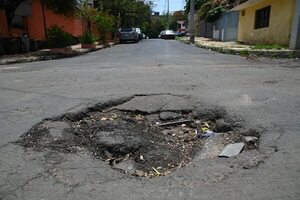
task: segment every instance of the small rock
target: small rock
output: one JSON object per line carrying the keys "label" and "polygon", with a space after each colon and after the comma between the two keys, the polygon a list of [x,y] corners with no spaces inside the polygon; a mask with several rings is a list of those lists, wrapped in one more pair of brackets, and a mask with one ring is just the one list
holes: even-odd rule
{"label": "small rock", "polygon": [[240,133],[244,136],[250,136],[259,138],[260,136],[260,134],[257,130],[253,129],[249,129],[248,131]]}
{"label": "small rock", "polygon": [[162,112],[159,114],[159,118],[163,121],[167,121],[172,120],[179,119],[183,116],[182,115],[177,113],[171,112]]}
{"label": "small rock", "polygon": [[135,162],[130,160],[126,160],[128,161],[121,162],[114,166],[114,168],[122,170],[125,174],[134,174],[136,171]]}
{"label": "small rock", "polygon": [[220,120],[216,120],[216,124],[215,131],[218,132],[227,132],[232,130],[231,125],[232,124],[227,123],[222,119],[218,119]]}
{"label": "small rock", "polygon": [[246,143],[255,143],[259,140],[258,139],[257,137],[248,136],[247,135],[244,139]]}
{"label": "small rock", "polygon": [[234,143],[236,144],[231,144],[227,145],[219,155],[219,157],[229,157],[227,158],[238,155],[241,152],[245,145],[244,143]]}
{"label": "small rock", "polygon": [[161,132],[165,135],[171,135],[175,132],[172,130],[164,130]]}
{"label": "small rock", "polygon": [[105,150],[104,153],[107,158],[112,158],[113,157],[111,153],[109,151]]}
{"label": "small rock", "polygon": [[143,177],[146,176],[145,172],[144,172],[140,170],[135,170],[134,176],[135,175],[139,177]]}

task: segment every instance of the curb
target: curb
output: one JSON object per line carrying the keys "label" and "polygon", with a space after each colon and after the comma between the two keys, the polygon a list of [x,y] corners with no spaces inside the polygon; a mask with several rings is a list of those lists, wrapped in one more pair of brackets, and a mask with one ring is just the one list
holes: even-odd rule
{"label": "curb", "polygon": [[[246,50],[248,49],[240,50],[230,48],[218,47],[200,44],[196,42],[195,45],[197,47],[213,51],[219,52],[225,54],[238,55],[246,57],[247,56],[265,57],[276,58],[300,58],[300,51],[298,50],[283,50],[285,51],[279,50],[275,51],[265,50]],[[177,40],[185,44],[190,44],[190,42],[186,40]]]}
{"label": "curb", "polygon": [[60,53],[55,54],[47,52],[40,52],[39,51],[40,55],[34,55],[26,57],[9,58],[5,59],[5,58],[0,60],[0,65],[6,65],[20,63],[26,63],[40,61],[44,61],[58,59],[69,58],[86,54],[97,51],[117,45],[119,43],[112,43],[107,46],[108,47],[103,46],[98,48],[92,49],[85,49],[81,51],[76,51],[75,49],[74,53],[70,54],[58,54]]}

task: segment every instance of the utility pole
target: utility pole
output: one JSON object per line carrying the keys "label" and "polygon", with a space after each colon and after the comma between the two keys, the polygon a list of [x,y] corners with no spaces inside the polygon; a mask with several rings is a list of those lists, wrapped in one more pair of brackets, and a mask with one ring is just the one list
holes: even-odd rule
{"label": "utility pole", "polygon": [[189,32],[190,36],[189,39],[190,43],[194,44],[195,42],[195,22],[194,17],[195,19],[194,15],[195,9],[195,4],[194,0],[190,0],[190,34]]}
{"label": "utility pole", "polygon": [[169,0],[167,2],[167,30],[169,30]]}
{"label": "utility pole", "polygon": [[45,5],[44,0],[41,0],[41,7],[42,9],[43,23],[45,36],[46,41],[48,39],[47,28],[46,20],[45,11]]}

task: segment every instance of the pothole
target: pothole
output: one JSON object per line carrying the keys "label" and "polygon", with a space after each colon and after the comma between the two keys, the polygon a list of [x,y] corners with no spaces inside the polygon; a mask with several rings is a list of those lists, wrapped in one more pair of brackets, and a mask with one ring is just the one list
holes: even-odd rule
{"label": "pothole", "polygon": [[254,141],[258,133],[254,130],[250,131],[248,135],[253,135],[252,139],[248,137],[246,142],[240,132],[236,131],[238,126],[236,122],[232,120],[224,119],[225,115],[216,110],[195,111],[187,112],[186,110],[166,111],[160,111],[153,113],[144,113],[137,111],[124,111],[116,109],[105,109],[94,108],[71,116],[67,115],[51,119],[47,119],[39,123],[26,132],[18,142],[21,146],[40,151],[46,149],[63,153],[78,153],[84,151],[90,152],[92,156],[105,162],[114,169],[130,175],[142,177],[155,177],[168,175],[174,171],[185,166],[198,154],[202,151],[200,158],[215,158],[226,145],[231,144],[245,142],[244,151],[257,148],[258,141]]}

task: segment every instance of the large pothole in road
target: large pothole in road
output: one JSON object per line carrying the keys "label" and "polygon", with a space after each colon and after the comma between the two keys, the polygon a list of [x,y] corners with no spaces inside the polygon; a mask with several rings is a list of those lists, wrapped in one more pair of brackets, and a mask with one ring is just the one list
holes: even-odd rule
{"label": "large pothole in road", "polygon": [[[209,148],[203,153],[202,157],[207,158],[212,158],[217,157],[221,150],[228,144],[243,142],[245,138],[235,129],[239,126],[237,122],[229,118],[225,111],[220,109],[204,110],[182,110],[178,109],[165,111],[161,110],[148,113],[137,110],[124,110],[111,106],[104,109],[94,108],[72,115],[67,114],[56,118],[45,120],[31,128],[18,142],[21,146],[41,151],[47,149],[63,153],[76,153],[87,150],[97,159],[101,159],[113,168],[127,174],[143,177],[155,177],[167,175],[179,168],[186,166],[193,158],[198,153],[204,149]],[[244,150],[256,148],[257,142],[253,143],[247,143]],[[215,141],[212,148],[206,145],[211,138]]]}

